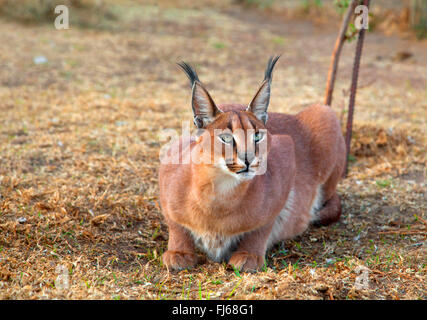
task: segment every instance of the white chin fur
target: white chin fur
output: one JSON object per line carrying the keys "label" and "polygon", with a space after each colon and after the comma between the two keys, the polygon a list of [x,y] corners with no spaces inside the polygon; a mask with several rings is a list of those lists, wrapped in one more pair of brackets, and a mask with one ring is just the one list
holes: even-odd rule
{"label": "white chin fur", "polygon": [[225,174],[218,176],[215,182],[215,188],[218,193],[226,193],[232,191],[236,187],[242,182],[252,179],[255,175],[255,173],[251,172],[235,173],[229,170],[224,159],[225,158],[221,158],[219,162],[216,166]]}
{"label": "white chin fur", "polygon": [[242,181],[250,180],[255,176],[255,172],[249,171],[251,172],[244,172],[236,174],[238,176],[237,178]]}
{"label": "white chin fur", "polygon": [[229,169],[227,166],[224,158],[221,158],[219,162],[216,166],[217,167],[221,169],[224,173],[240,181],[244,181],[252,179],[256,174],[256,173],[254,170],[250,169],[249,172],[236,173],[229,170]]}

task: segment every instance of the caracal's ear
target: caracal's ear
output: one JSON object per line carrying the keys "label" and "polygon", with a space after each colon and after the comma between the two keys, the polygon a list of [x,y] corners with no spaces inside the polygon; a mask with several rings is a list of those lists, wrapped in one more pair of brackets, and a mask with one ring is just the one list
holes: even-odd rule
{"label": "caracal's ear", "polygon": [[201,83],[195,70],[191,66],[184,62],[178,63],[178,64],[184,71],[188,77],[190,81],[192,88],[192,108],[194,116],[194,123],[197,128],[204,128],[211,122],[212,122],[217,115],[222,112],[216,105],[213,100],[208,91],[204,87]]}
{"label": "caracal's ear", "polygon": [[267,110],[269,105],[271,88],[272,74],[273,69],[277,61],[281,57],[280,56],[271,57],[268,62],[267,67],[265,71],[265,76],[263,81],[260,87],[252,100],[249,104],[246,110],[254,113],[257,118],[266,123],[268,118]]}

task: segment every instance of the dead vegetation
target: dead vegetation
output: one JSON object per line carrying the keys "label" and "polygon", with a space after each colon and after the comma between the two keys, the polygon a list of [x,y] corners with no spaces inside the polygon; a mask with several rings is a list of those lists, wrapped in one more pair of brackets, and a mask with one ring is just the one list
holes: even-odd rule
{"label": "dead vegetation", "polygon": [[[183,59],[196,64],[202,79],[218,102],[237,101],[246,103],[261,80],[265,61],[273,53],[283,53],[273,84],[271,111],[296,113],[306,105],[322,99],[329,60],[336,32],[316,30],[309,22],[290,23],[276,19],[266,21],[250,11],[211,9],[167,8],[163,10],[149,5],[135,7],[137,19],[131,18],[128,29],[116,31],[74,28],[58,32],[50,24],[27,26],[11,21],[0,21],[0,42],[9,44],[0,48],[0,173],[0,299],[393,299],[426,299],[426,168],[426,43],[372,33],[367,36],[362,61],[349,175],[339,186],[344,208],[342,219],[333,226],[310,229],[301,236],[278,245],[268,252],[265,269],[255,274],[241,274],[224,265],[207,261],[200,255],[201,263],[193,270],[169,272],[162,266],[160,257],[167,244],[167,229],[161,217],[157,196],[157,170],[161,131],[166,128],[181,129],[181,122],[190,118],[188,82],[174,64]],[[347,111],[339,104],[349,84],[354,45],[344,46],[334,98],[336,113]],[[392,58],[400,51],[411,51],[412,57],[397,62]]]}

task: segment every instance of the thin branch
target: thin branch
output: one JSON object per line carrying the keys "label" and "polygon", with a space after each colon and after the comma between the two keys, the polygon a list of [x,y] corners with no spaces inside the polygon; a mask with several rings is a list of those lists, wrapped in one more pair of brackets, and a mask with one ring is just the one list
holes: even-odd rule
{"label": "thin branch", "polygon": [[338,67],[339,59],[341,52],[342,47],[346,39],[346,34],[350,20],[354,12],[357,2],[356,0],[352,0],[348,7],[347,11],[342,22],[338,36],[336,40],[335,44],[331,58],[331,62],[328,73],[328,77],[326,89],[325,96],[324,104],[330,106],[332,102],[332,96]]}
{"label": "thin branch", "polygon": [[[346,140],[346,158],[345,169],[343,173],[343,177],[346,177],[348,172],[348,157],[350,152],[350,148],[352,132],[353,119],[354,109],[357,87],[358,78],[360,63],[362,52],[365,33],[365,28],[361,28],[359,32],[353,68],[352,83],[351,82],[349,105],[347,123],[345,142]],[[368,9],[369,7],[370,0],[364,0],[363,3]]]}

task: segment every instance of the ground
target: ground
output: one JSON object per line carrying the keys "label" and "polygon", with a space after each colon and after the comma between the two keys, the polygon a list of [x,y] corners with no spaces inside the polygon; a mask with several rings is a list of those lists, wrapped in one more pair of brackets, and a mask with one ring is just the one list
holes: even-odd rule
{"label": "ground", "polygon": [[[161,255],[167,248],[168,233],[159,208],[157,178],[162,129],[180,130],[182,121],[191,119],[190,92],[187,80],[175,63],[184,60],[196,65],[200,77],[218,103],[233,102],[248,103],[262,80],[264,66],[271,55],[282,53],[274,74],[270,111],[296,113],[310,104],[322,101],[330,56],[337,32],[336,26],[322,27],[305,20],[287,20],[280,16],[234,6],[193,9],[135,5],[127,15],[122,25],[113,20],[101,28],[74,28],[58,31],[52,24],[27,25],[5,19],[0,20],[0,217],[0,299],[401,299],[426,299],[426,159],[427,43],[413,38],[374,32],[367,33],[360,73],[349,174],[337,187],[343,203],[343,214],[339,222],[327,227],[311,228],[298,237],[279,244],[268,252],[264,269],[254,274],[239,273],[225,264],[213,263],[200,255],[201,263],[192,270],[170,272],[161,264]],[[344,47],[332,107],[341,118],[345,117],[355,40]]]}

